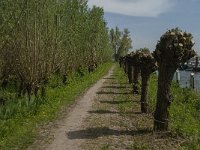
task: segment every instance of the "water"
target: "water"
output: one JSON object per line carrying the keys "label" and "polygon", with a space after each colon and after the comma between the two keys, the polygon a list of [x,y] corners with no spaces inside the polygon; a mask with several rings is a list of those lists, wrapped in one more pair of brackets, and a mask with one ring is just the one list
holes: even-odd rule
{"label": "water", "polygon": [[[190,77],[191,71],[179,71],[180,73],[180,86],[184,88],[186,87],[190,87]],[[199,73],[195,73],[194,76],[194,84],[195,90],[200,91],[200,73],[198,72]]]}

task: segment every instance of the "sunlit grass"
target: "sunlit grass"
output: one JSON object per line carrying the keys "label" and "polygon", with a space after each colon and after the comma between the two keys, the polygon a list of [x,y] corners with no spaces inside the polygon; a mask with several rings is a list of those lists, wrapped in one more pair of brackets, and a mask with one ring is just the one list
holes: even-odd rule
{"label": "sunlit grass", "polygon": [[100,66],[98,68],[95,72],[91,73],[87,73],[82,77],[78,75],[73,75],[69,80],[69,84],[66,86],[62,85],[59,77],[54,77],[47,88],[47,96],[45,99],[39,98],[38,99],[32,98],[31,101],[28,101],[27,98],[16,99],[16,95],[11,92],[9,98],[7,95],[8,103],[4,106],[0,106],[0,150],[19,149],[24,149],[33,142],[36,137],[38,136],[37,131],[37,127],[42,124],[46,122],[50,121],[58,117],[58,115],[62,107],[66,107],[73,103],[77,97],[83,93],[89,87],[93,84],[101,77],[107,73],[112,64],[108,63]]}

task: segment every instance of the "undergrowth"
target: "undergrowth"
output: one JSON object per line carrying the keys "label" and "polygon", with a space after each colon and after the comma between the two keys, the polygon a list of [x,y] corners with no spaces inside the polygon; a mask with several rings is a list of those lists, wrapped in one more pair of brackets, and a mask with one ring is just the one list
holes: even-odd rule
{"label": "undergrowth", "polygon": [[62,79],[58,76],[54,76],[50,79],[50,83],[47,87],[47,98],[36,98],[32,97],[30,101],[25,97],[19,99],[16,95],[13,90],[1,90],[1,94],[6,98],[6,103],[4,106],[0,106],[0,150],[19,149],[25,149],[29,145],[36,139],[38,135],[37,131],[38,127],[44,123],[51,121],[57,118],[60,111],[64,107],[70,106],[75,100],[79,95],[86,91],[86,89],[96,82],[100,78],[107,73],[112,64],[111,63],[107,63],[98,67],[95,72],[91,73],[84,72],[84,74],[74,74],[69,77],[68,83],[66,86],[62,84]]}

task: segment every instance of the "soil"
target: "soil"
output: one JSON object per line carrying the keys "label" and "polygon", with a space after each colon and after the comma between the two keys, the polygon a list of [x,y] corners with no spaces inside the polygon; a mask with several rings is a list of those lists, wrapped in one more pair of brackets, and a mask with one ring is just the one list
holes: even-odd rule
{"label": "soil", "polygon": [[148,149],[157,150],[174,150],[179,148],[182,141],[180,138],[172,135],[168,132],[163,133],[153,132],[153,115],[140,113],[140,95],[133,95],[132,88],[128,81],[123,83],[119,83],[117,73],[113,67],[106,76],[101,79],[82,96],[72,108],[64,110],[62,119],[43,126],[41,130],[41,138],[35,141],[35,143],[27,149],[48,150],[126,150],[150,150]]}

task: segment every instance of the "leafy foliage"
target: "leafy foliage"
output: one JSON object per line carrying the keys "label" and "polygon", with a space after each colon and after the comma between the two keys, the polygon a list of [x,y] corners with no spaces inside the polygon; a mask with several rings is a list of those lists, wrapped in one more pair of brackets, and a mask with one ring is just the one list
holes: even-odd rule
{"label": "leafy foliage", "polygon": [[184,32],[178,28],[176,28],[174,29],[169,30],[164,34],[163,34],[157,44],[156,49],[154,52],[154,56],[158,64],[163,63],[163,62],[168,64],[169,66],[170,67],[174,67],[172,66],[178,67],[183,63],[195,56],[195,52],[193,48],[194,44],[193,38],[192,34],[185,32]]}
{"label": "leafy foliage", "polygon": [[142,71],[143,73],[144,74],[150,74],[155,71],[157,70],[157,64],[155,59],[148,49],[146,49],[147,51],[144,50],[141,55],[140,58],[141,73]]}
{"label": "leafy foliage", "polygon": [[44,88],[52,74],[59,73],[64,76],[76,71],[80,68],[88,68],[88,66],[96,66],[104,62],[110,61],[112,56],[112,48],[109,37],[109,31],[106,26],[106,22],[103,17],[104,13],[103,9],[98,7],[88,8],[87,1],[73,0],[61,1],[63,0],[49,0],[51,1],[42,0],[38,1],[34,0],[2,0],[0,7],[0,36],[0,78],[3,80],[8,80],[10,75],[15,76],[17,82],[21,82],[18,88],[19,95],[21,96],[24,90],[30,96],[34,92],[37,96],[37,91],[42,88]]}
{"label": "leafy foliage", "polygon": [[118,29],[120,28],[116,27],[115,29],[111,29],[110,32],[110,37],[113,49],[114,49],[114,57],[116,61],[119,61],[120,57],[122,57],[128,54],[129,51],[132,47],[132,39],[130,37],[130,33],[128,29],[126,27],[123,32]]}

